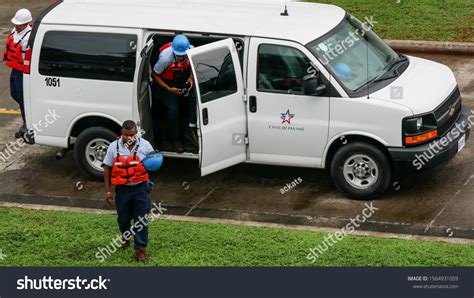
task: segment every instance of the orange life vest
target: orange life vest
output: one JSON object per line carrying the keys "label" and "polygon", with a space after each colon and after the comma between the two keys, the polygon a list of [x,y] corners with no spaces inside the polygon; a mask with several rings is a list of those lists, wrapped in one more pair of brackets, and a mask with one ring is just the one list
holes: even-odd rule
{"label": "orange life vest", "polygon": [[[178,71],[184,72],[188,70],[190,66],[190,62],[187,58],[185,62],[178,62],[176,61],[170,64],[166,70],[160,75],[163,79],[169,81],[173,81],[175,78],[175,73]],[[170,42],[160,47],[160,52],[172,46],[172,42]]]}
{"label": "orange life vest", "polygon": [[18,42],[14,42],[13,33],[10,34],[7,39],[5,48],[3,54],[3,61],[5,61],[6,66],[24,73],[27,67],[24,64],[23,51],[21,43],[24,38],[32,31],[28,30],[21,38]]}
{"label": "orange life vest", "polygon": [[136,148],[132,154],[128,156],[120,156],[119,151],[119,138],[117,141],[117,155],[113,161],[113,166],[111,174],[111,181],[113,185],[124,185],[128,183],[135,183],[146,182],[149,178],[147,171],[140,159],[137,155],[137,151],[140,145],[139,140]]}

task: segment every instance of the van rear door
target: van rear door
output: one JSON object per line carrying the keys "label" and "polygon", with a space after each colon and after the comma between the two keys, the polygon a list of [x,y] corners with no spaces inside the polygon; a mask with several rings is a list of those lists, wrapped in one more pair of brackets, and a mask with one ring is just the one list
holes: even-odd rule
{"label": "van rear door", "polygon": [[187,51],[191,64],[197,96],[200,139],[200,152],[199,152],[201,175],[206,175],[245,161],[247,157],[246,137],[247,133],[247,122],[242,74],[238,56],[233,40],[229,38],[191,49]]}

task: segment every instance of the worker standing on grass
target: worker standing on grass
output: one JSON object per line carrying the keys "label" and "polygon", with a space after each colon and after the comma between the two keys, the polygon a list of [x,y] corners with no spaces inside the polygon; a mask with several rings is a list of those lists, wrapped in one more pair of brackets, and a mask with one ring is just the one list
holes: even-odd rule
{"label": "worker standing on grass", "polygon": [[24,8],[17,11],[11,22],[14,24],[14,28],[7,38],[5,49],[4,49],[2,61],[4,61],[6,66],[12,68],[10,79],[10,87],[11,97],[19,104],[23,123],[19,129],[19,131],[15,133],[15,138],[22,138],[27,131],[25,116],[23,92],[23,73],[29,69],[29,66],[25,64],[25,54],[28,46],[28,42],[32,29],[30,25],[32,21],[32,16],[29,10]]}
{"label": "worker standing on grass", "polygon": [[[117,219],[120,231],[122,234],[122,247],[127,248],[130,244],[131,235],[134,236],[135,257],[138,262],[146,262],[146,249],[148,242],[148,223],[146,215],[150,212],[151,204],[151,196],[152,182],[149,181],[148,170],[156,170],[161,166],[162,160],[162,156],[156,153],[150,143],[137,135],[137,127],[134,121],[128,120],[123,123],[121,131],[121,137],[110,144],[103,162],[104,172],[104,178],[106,190],[106,201],[110,204],[115,203],[118,217]],[[115,200],[111,190],[111,185],[115,185]],[[137,222],[140,222],[140,228],[137,228]],[[130,226],[133,219],[134,227]]]}

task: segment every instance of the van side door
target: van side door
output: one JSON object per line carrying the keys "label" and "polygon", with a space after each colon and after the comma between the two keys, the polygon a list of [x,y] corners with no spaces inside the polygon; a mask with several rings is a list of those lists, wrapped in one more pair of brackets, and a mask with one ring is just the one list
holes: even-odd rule
{"label": "van side door", "polygon": [[200,139],[200,150],[199,154],[201,174],[206,175],[242,162],[247,159],[246,148],[247,122],[242,73],[236,48],[233,40],[230,38],[191,49],[187,51],[191,64],[197,96]]}
{"label": "van side door", "polygon": [[[289,41],[283,40],[256,38],[252,37],[250,43],[248,69],[248,99],[249,160],[253,162],[308,167],[321,167],[322,159],[328,136],[330,100],[329,93],[330,86],[328,78],[329,74],[303,45]],[[303,94],[303,87],[304,77],[318,75],[321,81],[327,85],[327,90],[319,95],[311,96]]]}

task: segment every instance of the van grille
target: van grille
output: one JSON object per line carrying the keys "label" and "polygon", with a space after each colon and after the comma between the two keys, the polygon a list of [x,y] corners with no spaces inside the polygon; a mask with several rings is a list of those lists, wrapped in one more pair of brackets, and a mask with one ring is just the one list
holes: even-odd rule
{"label": "van grille", "polygon": [[440,106],[435,109],[434,114],[436,119],[438,130],[438,135],[444,135],[451,127],[457,119],[461,111],[461,99],[460,92],[457,86],[453,91],[448,97]]}

